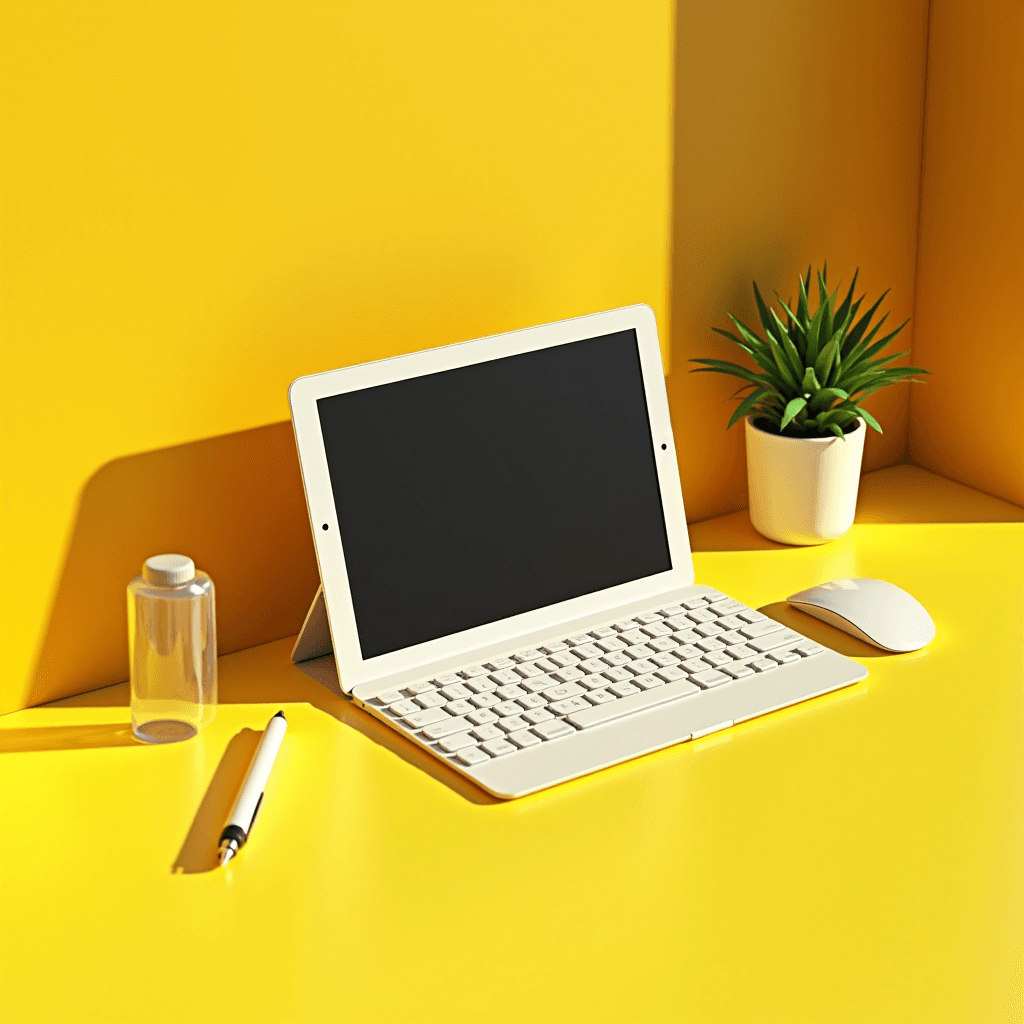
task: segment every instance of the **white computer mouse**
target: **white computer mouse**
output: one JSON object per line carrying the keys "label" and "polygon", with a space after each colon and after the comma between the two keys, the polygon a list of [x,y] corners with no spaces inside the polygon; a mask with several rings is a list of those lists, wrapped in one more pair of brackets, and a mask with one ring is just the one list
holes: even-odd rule
{"label": "white computer mouse", "polygon": [[807,589],[789,597],[787,601],[795,607],[875,646],[892,652],[907,652],[920,649],[932,641],[937,629],[928,613],[916,599],[894,584],[871,578],[851,578],[837,580]]}

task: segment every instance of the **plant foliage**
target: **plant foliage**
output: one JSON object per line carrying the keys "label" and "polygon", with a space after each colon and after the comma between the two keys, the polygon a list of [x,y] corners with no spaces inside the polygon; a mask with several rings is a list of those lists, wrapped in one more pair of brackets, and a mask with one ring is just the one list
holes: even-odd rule
{"label": "plant foliage", "polygon": [[875,341],[889,314],[883,315],[872,328],[870,324],[888,290],[858,319],[864,296],[854,300],[857,272],[843,301],[836,305],[839,288],[828,294],[827,263],[817,275],[818,306],[812,315],[809,308],[810,266],[806,278],[799,278],[799,295],[795,311],[775,293],[786,318],[764,303],[756,282],[752,284],[764,334],[763,339],[730,313],[736,332],[712,328],[733,342],[751,358],[758,368],[751,369],[729,361],[702,358],[690,360],[704,365],[690,372],[713,372],[735,376],[746,382],[733,397],[746,393],[730,419],[728,426],[751,414],[759,427],[791,437],[824,437],[832,434],[844,438],[859,417],[881,434],[882,427],[860,403],[877,390],[902,381],[920,383],[918,376],[930,372],[917,367],[891,367],[906,351],[882,357],[881,353],[909,321]]}

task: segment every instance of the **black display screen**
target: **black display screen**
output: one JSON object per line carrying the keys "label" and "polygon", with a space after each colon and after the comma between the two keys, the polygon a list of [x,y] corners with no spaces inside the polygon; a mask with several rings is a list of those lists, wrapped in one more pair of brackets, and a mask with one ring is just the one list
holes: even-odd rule
{"label": "black display screen", "polygon": [[319,413],[362,654],[367,659],[669,570],[671,563],[635,331],[629,330],[319,399]]}

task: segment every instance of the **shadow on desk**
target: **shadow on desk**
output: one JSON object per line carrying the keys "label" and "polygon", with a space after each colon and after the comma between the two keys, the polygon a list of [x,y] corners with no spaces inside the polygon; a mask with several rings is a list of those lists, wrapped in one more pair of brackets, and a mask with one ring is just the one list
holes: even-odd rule
{"label": "shadow on desk", "polygon": [[0,730],[0,754],[11,753],[70,750],[135,746],[144,746],[134,736],[129,725],[122,723],[90,724]]}

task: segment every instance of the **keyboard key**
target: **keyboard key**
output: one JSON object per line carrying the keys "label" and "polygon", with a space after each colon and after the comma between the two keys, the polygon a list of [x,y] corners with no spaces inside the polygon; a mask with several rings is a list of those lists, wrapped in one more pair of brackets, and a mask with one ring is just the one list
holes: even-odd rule
{"label": "keyboard key", "polygon": [[492,693],[482,693],[473,696],[470,700],[477,708],[490,708],[500,703],[499,697]]}
{"label": "keyboard key", "polygon": [[472,746],[460,750],[457,755],[457,759],[468,765],[475,765],[486,761],[490,759],[489,755],[476,746]]}
{"label": "keyboard key", "polygon": [[409,726],[414,729],[419,729],[432,724],[443,721],[451,717],[441,708],[426,709],[403,717],[403,721]]}
{"label": "keyboard key", "polygon": [[724,629],[731,630],[739,629],[744,625],[744,621],[735,615],[727,615],[719,617],[717,621]]}
{"label": "keyboard key", "polygon": [[683,612],[683,607],[679,604],[675,604],[661,609],[661,615],[667,618],[684,613]]}
{"label": "keyboard key", "polygon": [[515,700],[524,709],[529,709],[539,707],[543,707],[547,702],[546,698],[540,693],[525,694]]}
{"label": "keyboard key", "polygon": [[603,660],[597,656],[580,663],[579,667],[582,672],[588,675],[603,672],[607,666]]}
{"label": "keyboard key", "polygon": [[459,699],[450,701],[444,706],[446,711],[450,714],[455,715],[464,715],[474,710],[474,706],[468,701]]}
{"label": "keyboard key", "polygon": [[579,658],[584,659],[592,659],[600,657],[602,653],[601,649],[591,642],[586,644],[578,646],[573,649],[573,653]]}
{"label": "keyboard key", "polygon": [[433,682],[421,682],[408,685],[404,689],[404,693],[410,696],[414,696],[433,691],[437,688]]}
{"label": "keyboard key", "polygon": [[796,651],[788,650],[789,651],[773,652],[767,656],[783,665],[802,660],[800,656]]}
{"label": "keyboard key", "polygon": [[487,724],[478,727],[472,730],[472,734],[479,740],[490,740],[503,738],[504,733],[492,724]]}
{"label": "keyboard key", "polygon": [[565,715],[585,708],[589,706],[589,702],[581,696],[577,696],[554,702],[548,705],[548,710],[557,715]]}
{"label": "keyboard key", "polygon": [[476,742],[469,732],[462,732],[441,740],[438,745],[443,751],[451,753],[457,751]]}
{"label": "keyboard key", "polygon": [[638,644],[627,648],[623,653],[633,660],[637,660],[650,657],[656,652],[650,647],[645,644]]}
{"label": "keyboard key", "polygon": [[456,717],[427,726],[423,731],[423,736],[431,740],[438,740],[451,735],[469,730],[472,724],[464,718]]}
{"label": "keyboard key", "polygon": [[726,652],[736,659],[742,659],[756,656],[757,652],[752,648],[743,644],[739,644],[725,648]]}
{"label": "keyboard key", "polygon": [[570,636],[566,641],[569,646],[574,648],[591,643],[593,638],[587,633]]}
{"label": "keyboard key", "polygon": [[782,624],[772,619],[766,618],[759,622],[744,624],[740,631],[745,636],[749,638],[755,638],[784,628]]}
{"label": "keyboard key", "polygon": [[626,697],[640,692],[639,688],[635,686],[632,682],[617,682],[609,685],[607,689],[618,697]]}
{"label": "keyboard key", "polygon": [[702,656],[703,651],[694,645],[688,644],[678,648],[673,652],[676,658],[683,661],[693,658],[698,658]]}
{"label": "keyboard key", "polygon": [[712,604],[729,599],[728,596],[718,591],[708,587],[703,594],[704,599],[710,604]]}
{"label": "keyboard key", "polygon": [[496,714],[501,717],[506,717],[518,715],[522,709],[520,705],[515,700],[509,700],[494,705],[491,709]]}
{"label": "keyboard key", "polygon": [[632,695],[575,713],[567,720],[579,727],[586,728],[606,722],[674,700],[700,693],[699,687],[687,681],[679,681],[646,691],[637,691]]}
{"label": "keyboard key", "polygon": [[638,627],[620,634],[620,639],[628,645],[642,644],[648,637]]}
{"label": "keyboard key", "polygon": [[682,669],[675,667],[661,668],[654,674],[665,682],[675,682],[686,678],[686,674]]}
{"label": "keyboard key", "polygon": [[499,717],[488,709],[479,709],[467,713],[465,717],[471,722],[477,725],[484,725],[494,723]]}
{"label": "keyboard key", "polygon": [[421,708],[410,699],[404,699],[391,705],[389,710],[395,715],[402,716],[413,714]]}
{"label": "keyboard key", "polygon": [[529,649],[513,655],[513,660],[521,664],[535,661],[541,659],[543,655],[541,651],[534,649]]}
{"label": "keyboard key", "polygon": [[557,682],[550,676],[546,674],[542,674],[541,676],[523,681],[520,686],[530,693],[536,693],[549,688]]}
{"label": "keyboard key", "polygon": [[645,625],[659,621],[661,617],[660,613],[656,612],[646,613],[641,615],[635,616],[635,621],[643,625]]}
{"label": "keyboard key", "polygon": [[749,666],[759,673],[770,671],[779,667],[777,662],[771,660],[766,658],[761,658],[749,663]]}
{"label": "keyboard key", "polygon": [[612,624],[612,628],[618,633],[629,631],[637,628],[637,623],[632,620],[622,620]]}
{"label": "keyboard key", "polygon": [[375,699],[382,705],[390,705],[398,702],[404,699],[403,695],[396,691],[390,691],[380,695]]}
{"label": "keyboard key", "polygon": [[633,684],[642,690],[646,690],[665,685],[663,680],[659,679],[655,674],[648,674],[639,676],[632,680]]}
{"label": "keyboard key", "polygon": [[706,609],[702,608],[687,613],[687,617],[694,623],[699,624],[706,624],[715,621],[717,617],[714,613]]}
{"label": "keyboard key", "polygon": [[633,662],[627,669],[636,675],[644,675],[655,671],[658,666],[651,660],[644,658]]}
{"label": "keyboard key", "polygon": [[724,665],[731,664],[733,660],[731,656],[723,651],[712,651],[704,653],[703,660],[715,667],[720,668]]}
{"label": "keyboard key", "polygon": [[520,677],[527,679],[534,678],[545,675],[544,671],[535,664],[520,664],[515,670]]}
{"label": "keyboard key", "polygon": [[545,654],[550,655],[566,651],[568,649],[568,645],[563,642],[551,642],[540,647],[540,650]]}
{"label": "keyboard key", "polygon": [[625,650],[618,650],[604,654],[600,660],[613,667],[621,666],[629,663],[631,659]]}
{"label": "keyboard key", "polygon": [[527,729],[530,723],[518,716],[512,716],[495,723],[495,727],[501,730],[505,733],[509,733]]}
{"label": "keyboard key", "polygon": [[651,660],[660,667],[674,667],[678,665],[678,661],[676,655],[671,652],[663,652],[652,656]]}
{"label": "keyboard key", "polygon": [[812,641],[807,641],[798,645],[794,648],[798,653],[804,657],[810,657],[823,652],[826,649],[821,645]]}
{"label": "keyboard key", "polygon": [[702,637],[711,637],[725,632],[722,628],[715,623],[703,623],[695,626],[693,631]]}
{"label": "keyboard key", "polygon": [[575,684],[587,690],[602,688],[607,685],[608,680],[604,677],[603,673],[589,674],[584,676]]}
{"label": "keyboard key", "polygon": [[673,635],[674,639],[681,644],[693,643],[700,639],[700,635],[690,628],[683,630],[677,630]]}
{"label": "keyboard key", "polygon": [[685,609],[692,610],[702,608],[706,606],[708,601],[703,597],[698,597],[680,602]]}
{"label": "keyboard key", "polygon": [[703,671],[711,667],[710,663],[705,661],[702,657],[687,659],[681,663],[681,667],[688,673],[693,673]]}
{"label": "keyboard key", "polygon": [[602,627],[591,631],[590,635],[595,639],[603,639],[611,637],[615,635],[615,630],[610,627]]}
{"label": "keyboard key", "polygon": [[552,673],[552,678],[561,683],[568,683],[573,682],[583,677],[585,673],[579,667],[564,668]]}
{"label": "keyboard key", "polygon": [[466,682],[466,687],[473,692],[478,694],[492,692],[496,689],[498,684],[495,683],[488,678],[475,678]]}
{"label": "keyboard key", "polygon": [[549,659],[548,658],[544,658],[534,664],[545,673],[548,673],[556,670],[559,666]]}
{"label": "keyboard key", "polygon": [[764,620],[767,618],[763,614],[752,610],[746,610],[741,612],[736,613],[737,617],[748,623],[756,623]]}
{"label": "keyboard key", "polygon": [[550,702],[577,696],[582,696],[585,692],[583,688],[573,682],[551,687],[544,691],[544,695]]}
{"label": "keyboard key", "polygon": [[705,687],[713,687],[729,681],[730,677],[715,669],[697,673],[691,676],[691,680]]}
{"label": "keyboard key", "polygon": [[485,667],[492,672],[507,670],[513,668],[515,664],[510,658],[499,658],[485,664]]}
{"label": "keyboard key", "polygon": [[516,746],[504,739],[496,739],[482,743],[481,747],[493,757],[503,756],[514,752],[518,749]]}
{"label": "keyboard key", "polygon": [[666,636],[672,633],[672,628],[662,621],[656,621],[642,627],[642,632],[652,638],[656,638]]}
{"label": "keyboard key", "polygon": [[607,670],[602,674],[605,678],[613,682],[626,682],[632,678],[632,674],[623,667],[614,667]]}
{"label": "keyboard key", "polygon": [[556,719],[549,722],[543,722],[534,726],[533,731],[542,738],[546,740],[552,740],[573,734],[575,732],[574,728],[565,721]]}
{"label": "keyboard key", "polygon": [[733,664],[723,666],[721,670],[735,679],[738,679],[754,675],[754,671],[750,668],[744,665],[739,665]]}
{"label": "keyboard key", "polygon": [[746,642],[743,634],[737,630],[731,630],[723,633],[717,634],[716,638],[728,647]]}
{"label": "keyboard key", "polygon": [[538,745],[543,741],[528,729],[523,729],[509,734],[507,739],[518,747],[523,748]]}
{"label": "keyboard key", "polygon": [[758,652],[764,653],[775,648],[800,642],[805,638],[791,630],[785,629],[770,633],[765,636],[749,640],[747,646],[754,648]]}
{"label": "keyboard key", "polygon": [[596,641],[596,646],[603,651],[607,653],[624,650],[628,645],[622,641],[617,637],[611,637]]}
{"label": "keyboard key", "polygon": [[496,685],[505,685],[517,683],[522,677],[510,669],[493,672],[489,677]]}
{"label": "keyboard key", "polygon": [[608,703],[617,699],[617,697],[606,690],[602,688],[590,691],[585,698],[592,704],[596,705]]}
{"label": "keyboard key", "polygon": [[448,700],[463,699],[468,699],[472,692],[467,687],[460,683],[444,686],[440,691]]}
{"label": "keyboard key", "polygon": [[657,652],[665,652],[673,649],[678,646],[677,642],[673,636],[662,636],[657,638],[653,638],[645,645]]}
{"label": "keyboard key", "polygon": [[526,695],[527,691],[518,685],[505,685],[498,687],[496,693],[504,700],[512,700]]}
{"label": "keyboard key", "polygon": [[413,699],[421,708],[443,707],[448,701],[441,692],[435,690],[430,692],[421,694]]}
{"label": "keyboard key", "polygon": [[565,668],[577,665],[579,660],[574,653],[567,651],[566,652],[552,655],[550,659],[553,662],[560,668]]}
{"label": "keyboard key", "polygon": [[521,717],[527,721],[534,725],[550,721],[555,720],[555,716],[545,708],[535,708],[524,712]]}
{"label": "keyboard key", "polygon": [[711,604],[711,610],[715,612],[719,615],[725,615],[734,614],[747,608],[742,603],[733,599],[726,599],[728,600],[715,602]]}
{"label": "keyboard key", "polygon": [[464,679],[470,679],[486,675],[488,671],[482,664],[474,667],[462,670],[458,674]]}
{"label": "keyboard key", "polygon": [[722,650],[727,646],[716,637],[711,637],[698,640],[695,645],[704,652]]}

